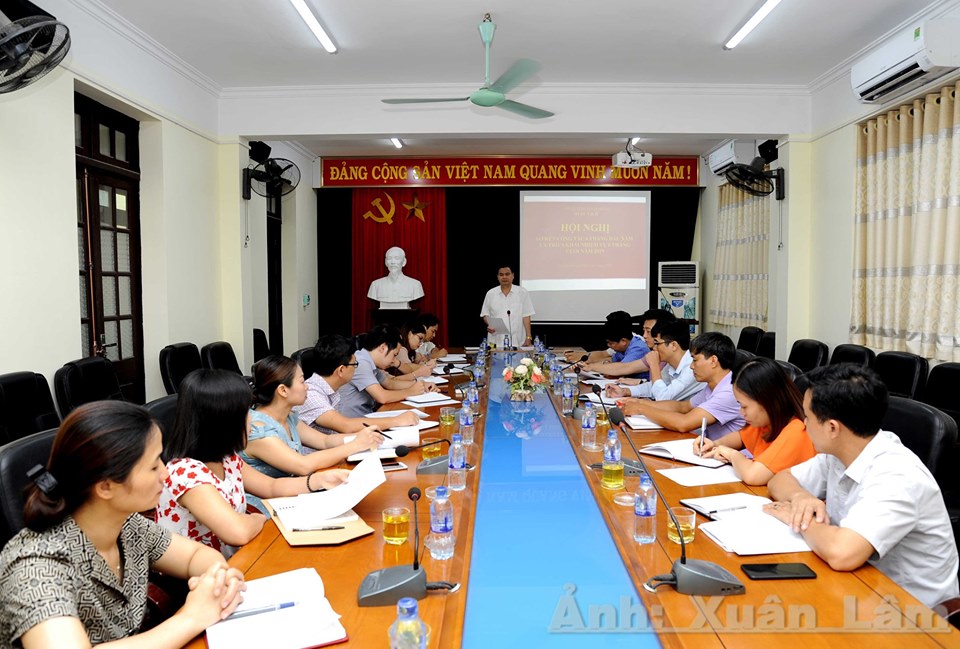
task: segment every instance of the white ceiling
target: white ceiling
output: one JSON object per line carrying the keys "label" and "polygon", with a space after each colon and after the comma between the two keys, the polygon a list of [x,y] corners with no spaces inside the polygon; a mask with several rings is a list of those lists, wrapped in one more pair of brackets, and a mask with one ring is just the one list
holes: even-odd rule
{"label": "white ceiling", "polygon": [[[483,50],[476,27],[487,11],[498,25],[491,56],[491,74],[494,78],[517,58],[536,58],[543,67],[531,84],[626,83],[773,85],[808,88],[877,39],[931,5],[946,4],[944,0],[784,0],[736,50],[723,51],[722,44],[757,5],[759,0],[605,0],[591,3],[550,0],[489,0],[478,4],[455,0],[307,0],[341,49],[335,56],[323,51],[286,0],[164,0],[160,2],[101,0],[105,5],[222,88],[262,88],[276,86],[394,86],[436,84],[482,85]],[[419,136],[403,154],[609,153],[625,132],[607,136],[534,138],[524,137]],[[380,140],[346,137],[297,137],[298,142],[320,156],[388,154]],[[639,145],[654,153],[694,154],[708,151],[718,138],[660,134]],[[435,85],[427,96],[447,95]]]}

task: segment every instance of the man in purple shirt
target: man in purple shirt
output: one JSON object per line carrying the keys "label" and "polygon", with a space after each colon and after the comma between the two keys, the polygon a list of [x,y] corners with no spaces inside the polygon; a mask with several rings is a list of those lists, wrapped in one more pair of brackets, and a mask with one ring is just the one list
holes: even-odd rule
{"label": "man in purple shirt", "polygon": [[641,414],[668,430],[698,432],[704,419],[707,423],[706,434],[709,439],[717,439],[729,432],[741,430],[747,425],[740,412],[740,407],[733,394],[731,382],[731,369],[736,359],[736,351],[733,341],[728,337],[717,332],[708,332],[697,337],[691,344],[690,349],[693,359],[691,367],[696,380],[707,384],[706,388],[686,401],[649,401],[637,399],[624,400],[622,409],[625,415]]}

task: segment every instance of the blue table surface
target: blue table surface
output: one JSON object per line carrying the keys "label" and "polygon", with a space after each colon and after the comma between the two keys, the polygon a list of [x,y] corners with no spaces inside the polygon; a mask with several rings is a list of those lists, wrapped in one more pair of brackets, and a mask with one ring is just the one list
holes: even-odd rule
{"label": "blue table surface", "polygon": [[464,648],[519,647],[660,647],[656,634],[649,631],[644,608],[583,473],[558,416],[546,394],[536,394],[533,403],[510,403],[506,385],[500,377],[506,354],[495,354],[491,373],[479,484],[463,639]]}

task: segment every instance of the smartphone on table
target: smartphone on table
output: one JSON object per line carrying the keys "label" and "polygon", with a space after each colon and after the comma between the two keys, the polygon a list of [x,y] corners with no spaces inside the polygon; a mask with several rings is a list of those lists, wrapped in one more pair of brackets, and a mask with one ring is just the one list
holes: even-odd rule
{"label": "smartphone on table", "polygon": [[816,578],[816,574],[808,565],[801,563],[759,563],[757,564],[742,564],[741,569],[750,579],[757,580],[802,579],[811,579]]}

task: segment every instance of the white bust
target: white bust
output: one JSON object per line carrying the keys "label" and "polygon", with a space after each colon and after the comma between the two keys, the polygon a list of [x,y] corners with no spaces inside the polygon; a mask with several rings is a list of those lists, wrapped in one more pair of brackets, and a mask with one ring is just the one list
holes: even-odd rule
{"label": "white bust", "polygon": [[406,263],[406,258],[404,250],[398,247],[392,247],[385,252],[385,264],[388,270],[388,275],[373,281],[369,288],[367,298],[380,301],[380,309],[408,309],[410,302],[425,296],[420,282],[403,274],[402,270]]}

